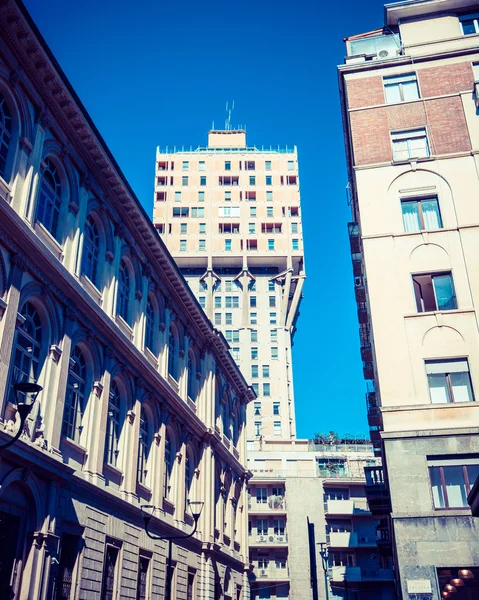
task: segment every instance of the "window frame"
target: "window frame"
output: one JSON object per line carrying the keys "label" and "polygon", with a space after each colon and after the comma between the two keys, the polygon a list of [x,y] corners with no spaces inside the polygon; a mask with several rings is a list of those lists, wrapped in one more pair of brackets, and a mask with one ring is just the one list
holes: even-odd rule
{"label": "window frame", "polygon": [[[472,466],[479,467],[479,457],[476,463],[470,462],[459,464],[451,464],[446,461],[442,464],[433,465],[428,463],[428,468],[429,480],[434,510],[452,510],[471,509],[467,503],[467,498],[475,482],[470,483],[467,467]],[[450,506],[449,501],[446,478],[444,471],[444,467],[461,467],[463,476],[463,480],[466,492],[466,504],[462,506]],[[442,495],[444,500],[444,506],[436,506],[434,502],[432,473],[433,469],[439,469]],[[432,463],[437,461],[431,460]]]}
{"label": "window frame", "polygon": [[[465,13],[461,15],[458,15],[458,19],[461,27],[462,35],[466,36],[469,35],[477,35],[479,32],[479,12],[474,12],[472,13]],[[474,21],[475,33],[465,33],[464,30],[463,21]]]}
{"label": "window frame", "polygon": [[[438,271],[440,272],[424,273],[417,273],[411,275],[413,285],[413,289],[417,312],[419,314],[434,312],[444,312],[458,309],[458,305],[453,276],[452,271]],[[435,278],[443,277],[448,276],[450,280],[450,286],[453,293],[450,300],[454,302],[454,306],[450,308],[438,306],[439,304],[436,289],[434,282]],[[432,289],[434,296],[435,308],[426,308],[425,295],[422,289],[424,285],[419,282],[419,278],[430,278]]]}
{"label": "window frame", "polygon": [[[383,77],[383,85],[386,104],[392,104],[415,101],[421,98],[420,94],[418,77],[416,72],[411,73],[407,73]],[[405,99],[403,84],[409,82],[415,82],[416,84],[417,98]],[[397,86],[399,89],[400,101],[388,99],[387,89]]]}
{"label": "window frame", "polygon": [[431,405],[437,406],[443,404],[451,404],[458,403],[462,404],[465,402],[457,401],[454,399],[453,384],[451,378],[452,371],[446,371],[439,373],[444,375],[446,380],[446,388],[448,400],[446,403],[434,402],[431,393],[431,387],[429,383],[429,375],[432,374],[427,372],[427,366],[433,364],[448,363],[456,361],[463,361],[467,362],[468,370],[466,371],[453,371],[459,373],[467,373],[471,392],[471,400],[464,401],[467,402],[475,402],[475,396],[473,383],[468,359],[460,357],[450,359],[437,359],[425,360],[425,366],[428,391]]}
{"label": "window frame", "polygon": [[[440,208],[439,199],[437,195],[430,195],[432,196],[409,197],[400,197],[401,210],[401,214],[405,233],[413,233],[423,231],[433,231],[437,229],[443,229],[444,227],[442,216]],[[422,205],[422,202],[432,202],[430,201],[435,200],[437,204],[437,212],[440,224],[439,228],[432,228],[430,229],[426,227]],[[417,204],[417,212],[419,220],[419,230],[407,231],[404,222],[404,217],[403,206],[412,205]]]}
{"label": "window frame", "polygon": [[[406,162],[412,160],[427,158],[431,157],[431,150],[429,142],[427,128],[424,127],[410,129],[397,131],[391,131],[390,134],[391,143],[393,158],[393,162]],[[426,155],[414,155],[411,149],[411,140],[416,139],[421,139],[425,138],[425,143]],[[402,158],[396,157],[395,142],[407,142],[408,158]]]}

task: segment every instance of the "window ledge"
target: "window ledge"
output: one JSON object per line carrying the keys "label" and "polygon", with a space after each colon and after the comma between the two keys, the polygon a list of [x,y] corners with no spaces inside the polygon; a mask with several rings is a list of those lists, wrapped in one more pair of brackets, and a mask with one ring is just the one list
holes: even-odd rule
{"label": "window ledge", "polygon": [[122,332],[130,341],[133,341],[133,331],[132,329],[129,325],[120,315],[116,314],[115,317],[115,321]]}
{"label": "window ledge", "polygon": [[0,321],[2,320],[4,313],[7,307],[7,303],[3,300],[0,297]]}
{"label": "window ledge", "polygon": [[413,313],[405,314],[404,317],[405,319],[422,317],[427,316],[443,315],[456,314],[460,314],[475,313],[475,309],[469,308],[467,309],[458,309],[444,310],[430,311],[417,313]]}
{"label": "window ledge", "polygon": [[86,275],[82,274],[80,276],[80,280],[83,285],[89,294],[95,301],[95,302],[101,306],[102,302],[102,294],[89,278]]}
{"label": "window ledge", "polygon": [[83,446],[71,439],[66,437],[62,437],[62,444],[69,447],[78,452],[84,456],[85,456],[89,453],[88,452],[87,448]]}
{"label": "window ledge", "polygon": [[12,197],[11,190],[10,186],[7,183],[1,176],[0,178],[0,198],[4,199],[8,204],[11,204]]}
{"label": "window ledge", "polygon": [[35,221],[34,228],[38,236],[53,254],[61,261],[63,257],[63,251],[61,246],[58,242],[50,233],[39,221]]}
{"label": "window ledge", "polygon": [[171,374],[168,373],[168,382],[169,384],[174,390],[178,395],[179,392],[179,385],[178,383]]}
{"label": "window ledge", "polygon": [[434,156],[430,155],[429,156],[423,157],[412,157],[407,159],[401,160],[392,160],[391,163],[393,166],[402,165],[410,165],[411,163],[426,162],[435,160]]}
{"label": "window ledge", "polygon": [[146,485],[142,483],[137,480],[136,484],[137,488],[137,494],[140,496],[147,497],[151,497],[152,494],[152,490]]}
{"label": "window ledge", "polygon": [[163,498],[163,509],[166,513],[171,514],[173,514],[175,510],[175,503],[170,500],[166,498]]}
{"label": "window ledge", "polygon": [[196,413],[197,412],[197,408],[195,403],[189,396],[187,399],[187,404],[192,411]]}
{"label": "window ledge", "polygon": [[456,407],[464,408],[470,406],[479,406],[475,400],[460,402],[440,403],[432,403],[412,405],[402,405],[389,407],[385,406],[381,406],[381,412],[385,413],[390,412],[401,412],[419,410],[439,409],[443,410],[448,409],[452,409]]}
{"label": "window ledge", "polygon": [[155,357],[153,353],[149,348],[145,346],[144,349],[144,353],[149,362],[156,368],[158,367],[158,361],[157,357]]}
{"label": "window ledge", "polygon": [[104,463],[103,466],[104,470],[105,470],[118,477],[121,478],[123,477],[123,471],[117,467],[112,465],[108,463]]}

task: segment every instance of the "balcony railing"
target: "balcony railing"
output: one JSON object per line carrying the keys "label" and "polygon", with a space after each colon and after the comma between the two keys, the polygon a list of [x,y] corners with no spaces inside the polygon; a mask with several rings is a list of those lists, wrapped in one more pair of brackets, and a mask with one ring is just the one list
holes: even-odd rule
{"label": "balcony railing", "polygon": [[366,486],[384,486],[384,476],[383,467],[373,466],[369,466],[364,468],[366,480]]}
{"label": "balcony railing", "polygon": [[331,581],[336,581],[341,582],[345,580],[351,581],[386,581],[394,579],[394,573],[392,569],[380,569],[382,568],[372,569],[366,568],[359,566],[331,566],[328,571],[329,577]]}
{"label": "balcony railing", "polygon": [[374,546],[377,544],[375,539],[363,536],[358,536],[358,533],[354,532],[331,532],[326,534],[326,540],[331,547],[336,548],[343,548],[367,546]]}
{"label": "balcony railing", "polygon": [[248,503],[248,508],[253,511],[256,512],[260,511],[261,512],[265,511],[268,512],[271,510],[276,511],[286,511],[286,501],[284,497],[280,496],[269,496],[266,502],[260,502],[255,498],[249,498]]}
{"label": "balcony railing", "polygon": [[254,567],[254,574],[257,580],[261,580],[280,581],[289,579],[289,567],[279,568],[273,567],[261,568],[256,565]]}
{"label": "balcony railing", "polygon": [[344,515],[368,514],[370,513],[366,498],[361,498],[359,499],[335,500],[328,499],[325,506],[326,512],[329,515],[335,514]]}
{"label": "balcony railing", "polygon": [[257,544],[283,544],[287,543],[288,539],[287,533],[279,534],[259,534],[253,533],[255,534],[250,534],[249,539],[250,537],[249,543],[254,545]]}

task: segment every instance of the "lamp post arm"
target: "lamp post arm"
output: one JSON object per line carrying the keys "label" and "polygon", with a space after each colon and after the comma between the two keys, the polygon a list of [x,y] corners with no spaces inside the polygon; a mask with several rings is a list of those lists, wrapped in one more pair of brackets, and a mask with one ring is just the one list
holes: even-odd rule
{"label": "lamp post arm", "polygon": [[165,536],[154,536],[156,535],[150,533],[148,530],[149,518],[147,521],[145,518],[145,529],[146,533],[151,539],[156,540],[164,540],[185,539],[193,536],[197,530],[197,521],[195,521],[195,525],[191,533],[185,535]]}
{"label": "lamp post arm", "polygon": [[0,450],[3,450],[14,444],[20,437],[22,432],[24,428],[24,424],[26,419],[26,416],[25,418],[21,418],[20,426],[17,432],[13,438],[7,442],[2,445],[0,445]]}

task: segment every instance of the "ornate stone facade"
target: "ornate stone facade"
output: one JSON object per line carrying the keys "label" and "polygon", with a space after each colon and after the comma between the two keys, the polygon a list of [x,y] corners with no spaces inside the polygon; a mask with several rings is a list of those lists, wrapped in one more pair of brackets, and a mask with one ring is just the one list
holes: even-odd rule
{"label": "ornate stone facade", "polygon": [[246,502],[245,429],[246,404],[254,396],[230,355],[223,339],[211,326],[90,119],[22,5],[9,1],[0,6],[0,357],[0,445],[18,428],[12,383],[33,379],[43,387],[19,441],[0,455],[0,573],[0,596],[28,599],[117,597],[156,598],[164,594],[166,541],[154,542],[144,532],[140,506],[147,503],[158,507],[150,527],[157,536],[189,533],[194,523],[187,511],[189,498],[205,502],[195,536],[174,547],[174,599],[249,599],[246,571],[248,563]]}

